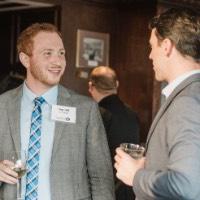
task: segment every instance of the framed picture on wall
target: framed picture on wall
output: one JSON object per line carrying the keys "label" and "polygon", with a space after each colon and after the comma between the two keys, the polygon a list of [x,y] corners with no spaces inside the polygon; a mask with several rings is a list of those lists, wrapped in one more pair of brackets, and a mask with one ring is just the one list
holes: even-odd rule
{"label": "framed picture on wall", "polygon": [[107,33],[102,33],[89,31],[83,30],[78,30],[77,33],[77,40],[76,59],[76,67],[81,68],[92,68],[101,65],[105,65],[105,66],[109,65],[109,34]]}

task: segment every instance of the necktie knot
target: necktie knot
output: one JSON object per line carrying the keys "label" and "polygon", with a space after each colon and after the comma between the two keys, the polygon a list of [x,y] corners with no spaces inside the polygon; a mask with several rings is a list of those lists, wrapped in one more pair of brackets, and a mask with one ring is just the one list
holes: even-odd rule
{"label": "necktie knot", "polygon": [[45,101],[46,100],[42,97],[36,97],[34,100],[35,106],[41,106]]}

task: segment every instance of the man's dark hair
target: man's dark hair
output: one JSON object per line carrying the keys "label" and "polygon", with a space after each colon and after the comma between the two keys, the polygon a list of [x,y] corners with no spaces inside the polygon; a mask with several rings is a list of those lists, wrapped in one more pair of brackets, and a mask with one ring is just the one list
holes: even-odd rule
{"label": "man's dark hair", "polygon": [[200,62],[200,14],[196,12],[193,10],[186,8],[172,8],[156,17],[153,18],[150,23],[149,27],[156,30],[155,33],[159,41],[161,41],[165,39],[166,38],[170,39],[173,43],[178,51],[184,56],[189,56],[193,58],[196,62]]}

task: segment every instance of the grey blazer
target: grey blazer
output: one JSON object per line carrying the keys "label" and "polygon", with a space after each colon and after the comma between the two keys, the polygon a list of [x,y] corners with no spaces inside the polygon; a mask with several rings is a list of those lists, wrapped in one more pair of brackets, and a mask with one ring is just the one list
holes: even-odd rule
{"label": "grey blazer", "polygon": [[[91,100],[59,86],[58,99],[58,105],[72,106],[77,108],[77,113],[76,124],[73,124],[61,122],[56,122],[55,133],[50,170],[51,176],[50,185],[51,183],[51,200],[114,200],[114,192],[112,168],[107,142],[104,129],[97,105]],[[22,93],[22,86],[18,88],[7,92],[0,96],[0,112],[1,116],[0,125],[0,160],[2,160],[4,152],[7,152],[20,149],[20,108]],[[11,185],[3,183],[0,183],[0,200],[12,200],[16,199],[16,185]]]}
{"label": "grey blazer", "polygon": [[180,84],[167,99],[160,109],[155,118],[150,129],[147,140],[147,149],[145,169],[139,170],[134,178],[134,183],[133,188],[138,200],[196,200],[200,199],[200,122],[200,74],[196,74],[191,76]]}

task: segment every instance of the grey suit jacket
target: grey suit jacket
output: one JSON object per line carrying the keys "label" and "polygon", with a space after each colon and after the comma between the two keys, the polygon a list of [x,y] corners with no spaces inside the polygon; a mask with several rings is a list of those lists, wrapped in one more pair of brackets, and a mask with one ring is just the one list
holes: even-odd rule
{"label": "grey suit jacket", "polygon": [[[76,124],[60,122],[56,122],[55,133],[50,170],[51,176],[50,185],[51,183],[51,200],[114,200],[114,192],[112,168],[107,142],[104,129],[97,105],[91,100],[59,86],[58,99],[58,105],[77,107],[77,113]],[[2,160],[4,152],[7,152],[20,149],[20,108],[22,93],[22,86],[18,88],[10,91],[0,96],[0,112],[1,116],[0,125],[0,160]],[[16,185],[12,185],[1,183],[0,188],[0,200],[12,200],[16,199]]]}
{"label": "grey suit jacket", "polygon": [[145,169],[139,170],[134,178],[134,183],[133,188],[138,200],[196,200],[200,199],[200,119],[200,74],[195,74],[184,81],[177,87],[167,99],[160,109],[155,118],[150,129],[147,140],[148,148],[147,146],[146,162]]}

